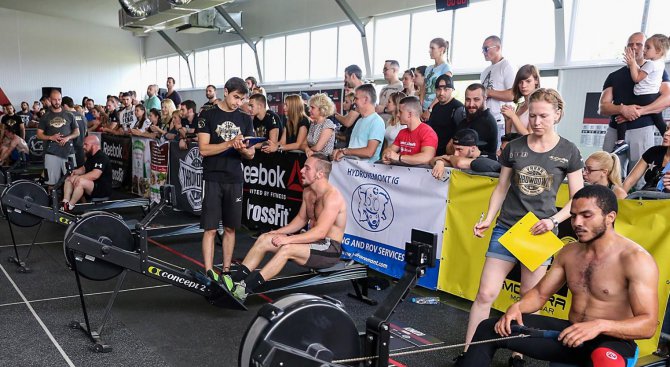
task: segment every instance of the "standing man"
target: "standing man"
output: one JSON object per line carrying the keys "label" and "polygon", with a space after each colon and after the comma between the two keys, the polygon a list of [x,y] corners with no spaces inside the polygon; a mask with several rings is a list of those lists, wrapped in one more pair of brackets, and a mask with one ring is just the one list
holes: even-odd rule
{"label": "standing man", "polygon": [[[299,212],[288,225],[260,236],[249,251],[237,272],[231,277],[225,276],[225,283],[236,298],[244,301],[248,294],[279,273],[290,259],[299,265],[317,269],[330,267],[338,263],[342,252],[341,245],[346,224],[347,210],[346,202],[338,189],[328,182],[331,166],[327,156],[316,152],[307,159],[301,171],[303,190],[303,199]],[[268,252],[275,254],[264,266],[261,270],[255,270]],[[301,233],[301,231],[307,224],[309,229]]]}
{"label": "standing man", "polygon": [[[461,121],[458,125],[456,131],[468,128],[474,130],[478,133],[479,139],[487,144],[480,147],[483,156],[495,159],[496,155],[498,138],[497,140],[498,131],[495,119],[489,110],[486,105],[487,96],[487,92],[482,84],[474,83],[467,87],[465,93],[465,100],[466,118]],[[447,147],[447,154],[453,154],[453,147]]]}
{"label": "standing man", "polygon": [[[527,292],[519,302],[513,304],[499,320],[491,318],[480,323],[474,336],[473,342],[512,335],[511,324],[515,323],[543,330],[554,330],[560,332],[558,339],[536,338],[512,339],[470,346],[459,366],[483,367],[489,365],[497,348],[508,348],[536,359],[587,366],[627,366],[627,360],[636,357],[637,347],[634,340],[652,338],[658,325],[658,268],[652,256],[638,244],[615,232],[614,225],[618,210],[617,199],[611,189],[600,185],[590,185],[579,190],[572,198],[571,211],[571,223],[578,240],[563,247],[554,258],[551,268],[535,287]],[[573,295],[568,321],[532,314],[537,311],[566,283]]]}
{"label": "standing man", "polygon": [[[266,97],[263,94],[257,93],[251,96],[248,103],[253,119],[253,124],[256,136],[268,138],[267,140],[277,144],[282,134],[283,128],[281,118],[273,111],[268,109]],[[263,143],[257,143],[255,146],[256,149],[260,149]]]}
{"label": "standing man", "polygon": [[15,133],[19,134],[20,137],[25,140],[25,126],[22,119],[19,115],[15,114],[15,110],[12,104],[7,104],[3,106],[4,108],[4,114],[1,119],[2,127],[2,131],[0,136],[0,142],[4,141],[4,132],[9,129],[14,129]]}
{"label": "standing man", "polygon": [[493,35],[486,38],[482,47],[482,51],[486,61],[490,61],[491,65],[486,68],[480,75],[480,81],[485,86],[487,96],[486,105],[495,119],[497,126],[497,130],[496,143],[499,137],[505,134],[505,125],[504,118],[501,112],[501,107],[507,102],[513,102],[513,95],[507,90],[512,88],[516,73],[516,69],[502,54],[502,46],[501,39],[497,36]]}
{"label": "standing man", "polygon": [[[344,71],[345,77],[344,83],[346,88],[354,90],[363,84],[362,79],[362,69],[356,64],[346,67]],[[349,113],[344,116],[336,112],[335,116],[339,123],[349,129],[347,137],[351,136],[351,131],[354,125],[360,116],[360,114],[357,110],[357,104],[355,100],[354,105]]]}
{"label": "standing man", "polygon": [[354,126],[349,140],[349,144],[347,148],[339,149],[333,152],[333,159],[338,161],[347,156],[351,156],[366,160],[370,162],[375,162],[381,158],[381,151],[385,130],[384,122],[380,116],[375,112],[376,94],[375,87],[371,84],[364,84],[356,88],[354,101],[357,105],[357,113],[361,116]]}
{"label": "standing man", "polygon": [[63,206],[63,210],[68,211],[72,210],[76,204],[82,197],[86,196],[90,199],[95,198],[102,198],[109,197],[112,192],[112,170],[109,158],[100,147],[100,139],[95,135],[91,135],[84,138],[83,148],[87,157],[85,164],[73,171],[71,176],[67,178],[64,184]]}
{"label": "standing man", "polygon": [[224,98],[215,107],[203,112],[199,117],[197,130],[200,153],[203,157],[203,177],[204,193],[200,227],[204,229],[202,244],[203,255],[207,276],[216,281],[220,280],[218,274],[213,270],[214,240],[220,221],[225,228],[222,243],[223,253],[223,272],[229,272],[235,241],[235,230],[241,225],[242,209],[242,188],[243,184],[242,159],[253,159],[255,152],[254,146],[248,147],[243,136],[254,136],[254,131],[250,117],[239,110],[248,92],[245,82],[240,78],[235,77],[228,80],[224,87]]}
{"label": "standing man", "polygon": [[62,97],[61,92],[56,89],[52,89],[49,99],[50,109],[40,120],[36,136],[39,139],[46,141],[45,158],[44,164],[48,174],[48,178],[46,182],[50,190],[60,179],[62,175],[66,170],[65,163],[70,159],[75,159],[72,141],[79,136],[79,129],[74,117],[70,112],[63,110],[61,103]]}
{"label": "standing man", "polygon": [[[660,95],[654,102],[646,106],[638,106],[633,104],[635,96],[633,90],[635,84],[632,80],[628,66],[624,66],[609,74],[603,86],[599,104],[599,114],[610,117],[610,122],[603,143],[603,150],[609,152],[613,150],[616,140],[616,127],[618,123],[626,123],[626,140],[629,144],[629,149],[619,155],[624,174],[629,173],[645,151],[654,145],[654,134],[655,128],[650,114],[661,112],[670,105],[670,80],[667,72],[663,72]],[[626,48],[632,50],[638,65],[642,65],[645,61],[643,57],[643,51],[646,38],[642,32],[636,32],[629,37]],[[644,179],[640,179],[636,187],[641,188],[645,183]]]}
{"label": "standing man", "polygon": [[161,110],[161,102],[158,96],[157,97],[158,91],[158,85],[152,84],[147,87],[147,97],[144,104],[147,112],[153,109]]}
{"label": "standing man", "polygon": [[93,114],[92,111],[93,111],[95,107],[95,103],[94,99],[90,98],[87,98],[85,104],[86,111],[84,116],[88,122],[94,120]]}
{"label": "standing man", "polygon": [[399,103],[400,119],[402,124],[406,124],[407,128],[400,130],[394,142],[385,151],[382,159],[385,165],[392,163],[396,164],[417,165],[427,165],[434,158],[438,141],[437,135],[431,127],[421,121],[422,107],[419,98],[415,96],[410,96],[402,98]]}
{"label": "standing man", "polygon": [[195,134],[197,121],[195,112],[196,106],[195,102],[191,100],[186,100],[179,106],[181,119],[181,127],[179,130],[179,145],[180,149],[185,150],[188,148],[188,143],[195,140],[197,141],[197,137],[194,139],[193,135]]}
{"label": "standing man", "polygon": [[213,85],[208,85],[205,90],[205,96],[207,100],[207,102],[202,105],[200,111],[201,114],[204,111],[208,110],[216,106],[216,105],[219,101],[217,97],[216,91],[216,87]]}
{"label": "standing man", "polygon": [[131,129],[135,126],[137,122],[137,118],[135,114],[135,109],[132,103],[132,95],[128,92],[124,92],[121,97],[122,109],[118,113],[119,118],[120,122],[120,129],[117,130],[121,134],[129,134]]}
{"label": "standing man", "polygon": [[395,92],[399,92],[403,90],[402,82],[398,79],[399,63],[397,60],[386,60],[384,64],[383,71],[384,78],[387,83],[381,90],[379,96],[379,102],[375,109],[375,110],[382,118],[385,123],[388,121],[391,115],[387,112],[386,107],[390,95]]}
{"label": "standing man", "polygon": [[22,103],[21,101],[21,110],[17,114],[21,119],[23,123],[23,126],[26,127],[28,126],[32,118],[32,113],[29,108],[30,108],[29,104],[27,102],[23,101]]}
{"label": "standing man", "polygon": [[436,154],[441,155],[446,153],[446,148],[448,143],[452,138],[457,129],[457,125],[466,118],[465,106],[458,100],[453,97],[454,86],[452,77],[446,74],[438,76],[435,82],[435,92],[438,103],[434,105],[433,109],[427,124],[436,132],[438,139]]}
{"label": "standing man", "polygon": [[168,77],[167,80],[166,84],[167,88],[167,92],[164,98],[168,98],[172,100],[175,106],[179,106],[180,105],[182,101],[179,93],[175,90],[174,89],[176,82],[174,78],[172,77]]}
{"label": "standing man", "polygon": [[84,165],[85,158],[84,145],[84,139],[87,134],[87,121],[85,117],[74,109],[74,102],[72,98],[68,96],[62,97],[62,105],[64,110],[69,112],[73,114],[77,123],[79,130],[79,136],[73,141],[73,145],[75,153],[75,168],[78,168]]}

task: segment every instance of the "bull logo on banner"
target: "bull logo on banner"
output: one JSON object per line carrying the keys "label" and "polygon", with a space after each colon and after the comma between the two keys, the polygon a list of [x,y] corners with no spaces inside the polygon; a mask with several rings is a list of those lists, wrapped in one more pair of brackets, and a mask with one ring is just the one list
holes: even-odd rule
{"label": "bull logo on banner", "polygon": [[353,193],[350,207],[357,224],[365,230],[373,232],[379,232],[389,227],[393,220],[394,216],[393,204],[389,193],[381,186],[374,184],[362,184],[355,189]]}
{"label": "bull logo on banner", "polygon": [[202,158],[197,147],[193,147],[188,153],[184,160],[180,159],[179,170],[179,179],[181,186],[181,193],[185,195],[190,205],[194,211],[200,211],[202,206],[202,171]]}

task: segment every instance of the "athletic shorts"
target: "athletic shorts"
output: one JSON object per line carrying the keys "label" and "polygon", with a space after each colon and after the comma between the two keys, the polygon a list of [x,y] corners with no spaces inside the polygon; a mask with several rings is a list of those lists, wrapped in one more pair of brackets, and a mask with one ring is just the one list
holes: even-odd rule
{"label": "athletic shorts", "polygon": [[90,195],[85,193],[85,197],[90,201],[91,199],[100,198],[108,198],[111,196],[111,192],[108,192],[108,190],[104,190],[99,183],[100,182],[94,181],[94,187]]}
{"label": "athletic shorts", "polygon": [[61,177],[66,171],[65,163],[67,163],[69,158],[74,160],[75,158],[74,154],[64,158],[55,155],[49,154],[45,154],[44,166],[48,174],[48,178],[46,182],[47,185],[55,185],[59,181]]}
{"label": "athletic shorts", "polygon": [[201,228],[205,230],[219,229],[219,221],[224,227],[237,229],[241,226],[242,212],[242,195],[243,183],[235,183],[231,184],[212,181],[204,181],[204,195],[202,199]]}
{"label": "athletic shorts", "polygon": [[[498,224],[493,228],[491,238],[488,249],[485,256],[490,258],[494,258],[509,262],[515,263],[519,263],[519,260],[498,241],[500,237],[507,232],[508,228],[502,226]],[[541,265],[546,266],[551,265],[551,257]],[[542,246],[542,244],[538,242],[538,246]]]}
{"label": "athletic shorts", "polygon": [[341,243],[330,239],[329,237],[310,244],[310,255],[305,265],[307,267],[316,269],[327,268],[339,263],[342,251],[341,248]]}

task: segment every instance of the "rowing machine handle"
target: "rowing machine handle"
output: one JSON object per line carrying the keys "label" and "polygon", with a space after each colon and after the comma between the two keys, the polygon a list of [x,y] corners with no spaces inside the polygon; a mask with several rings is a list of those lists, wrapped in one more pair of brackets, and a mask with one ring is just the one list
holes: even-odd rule
{"label": "rowing machine handle", "polygon": [[516,324],[518,325],[512,325],[511,328],[512,332],[518,334],[524,334],[534,338],[557,339],[561,332],[554,330],[544,330],[533,328],[528,327]]}

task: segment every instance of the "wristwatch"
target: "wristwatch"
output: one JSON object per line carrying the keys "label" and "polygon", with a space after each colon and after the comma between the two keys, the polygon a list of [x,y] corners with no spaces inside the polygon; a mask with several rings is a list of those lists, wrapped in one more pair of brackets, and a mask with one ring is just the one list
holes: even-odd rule
{"label": "wristwatch", "polygon": [[283,148],[281,144],[280,145],[279,143],[278,148],[277,150],[281,153],[283,153]]}
{"label": "wristwatch", "polygon": [[559,221],[553,216],[551,216],[547,219],[550,219],[552,222],[554,226],[554,228],[558,228],[559,224]]}

